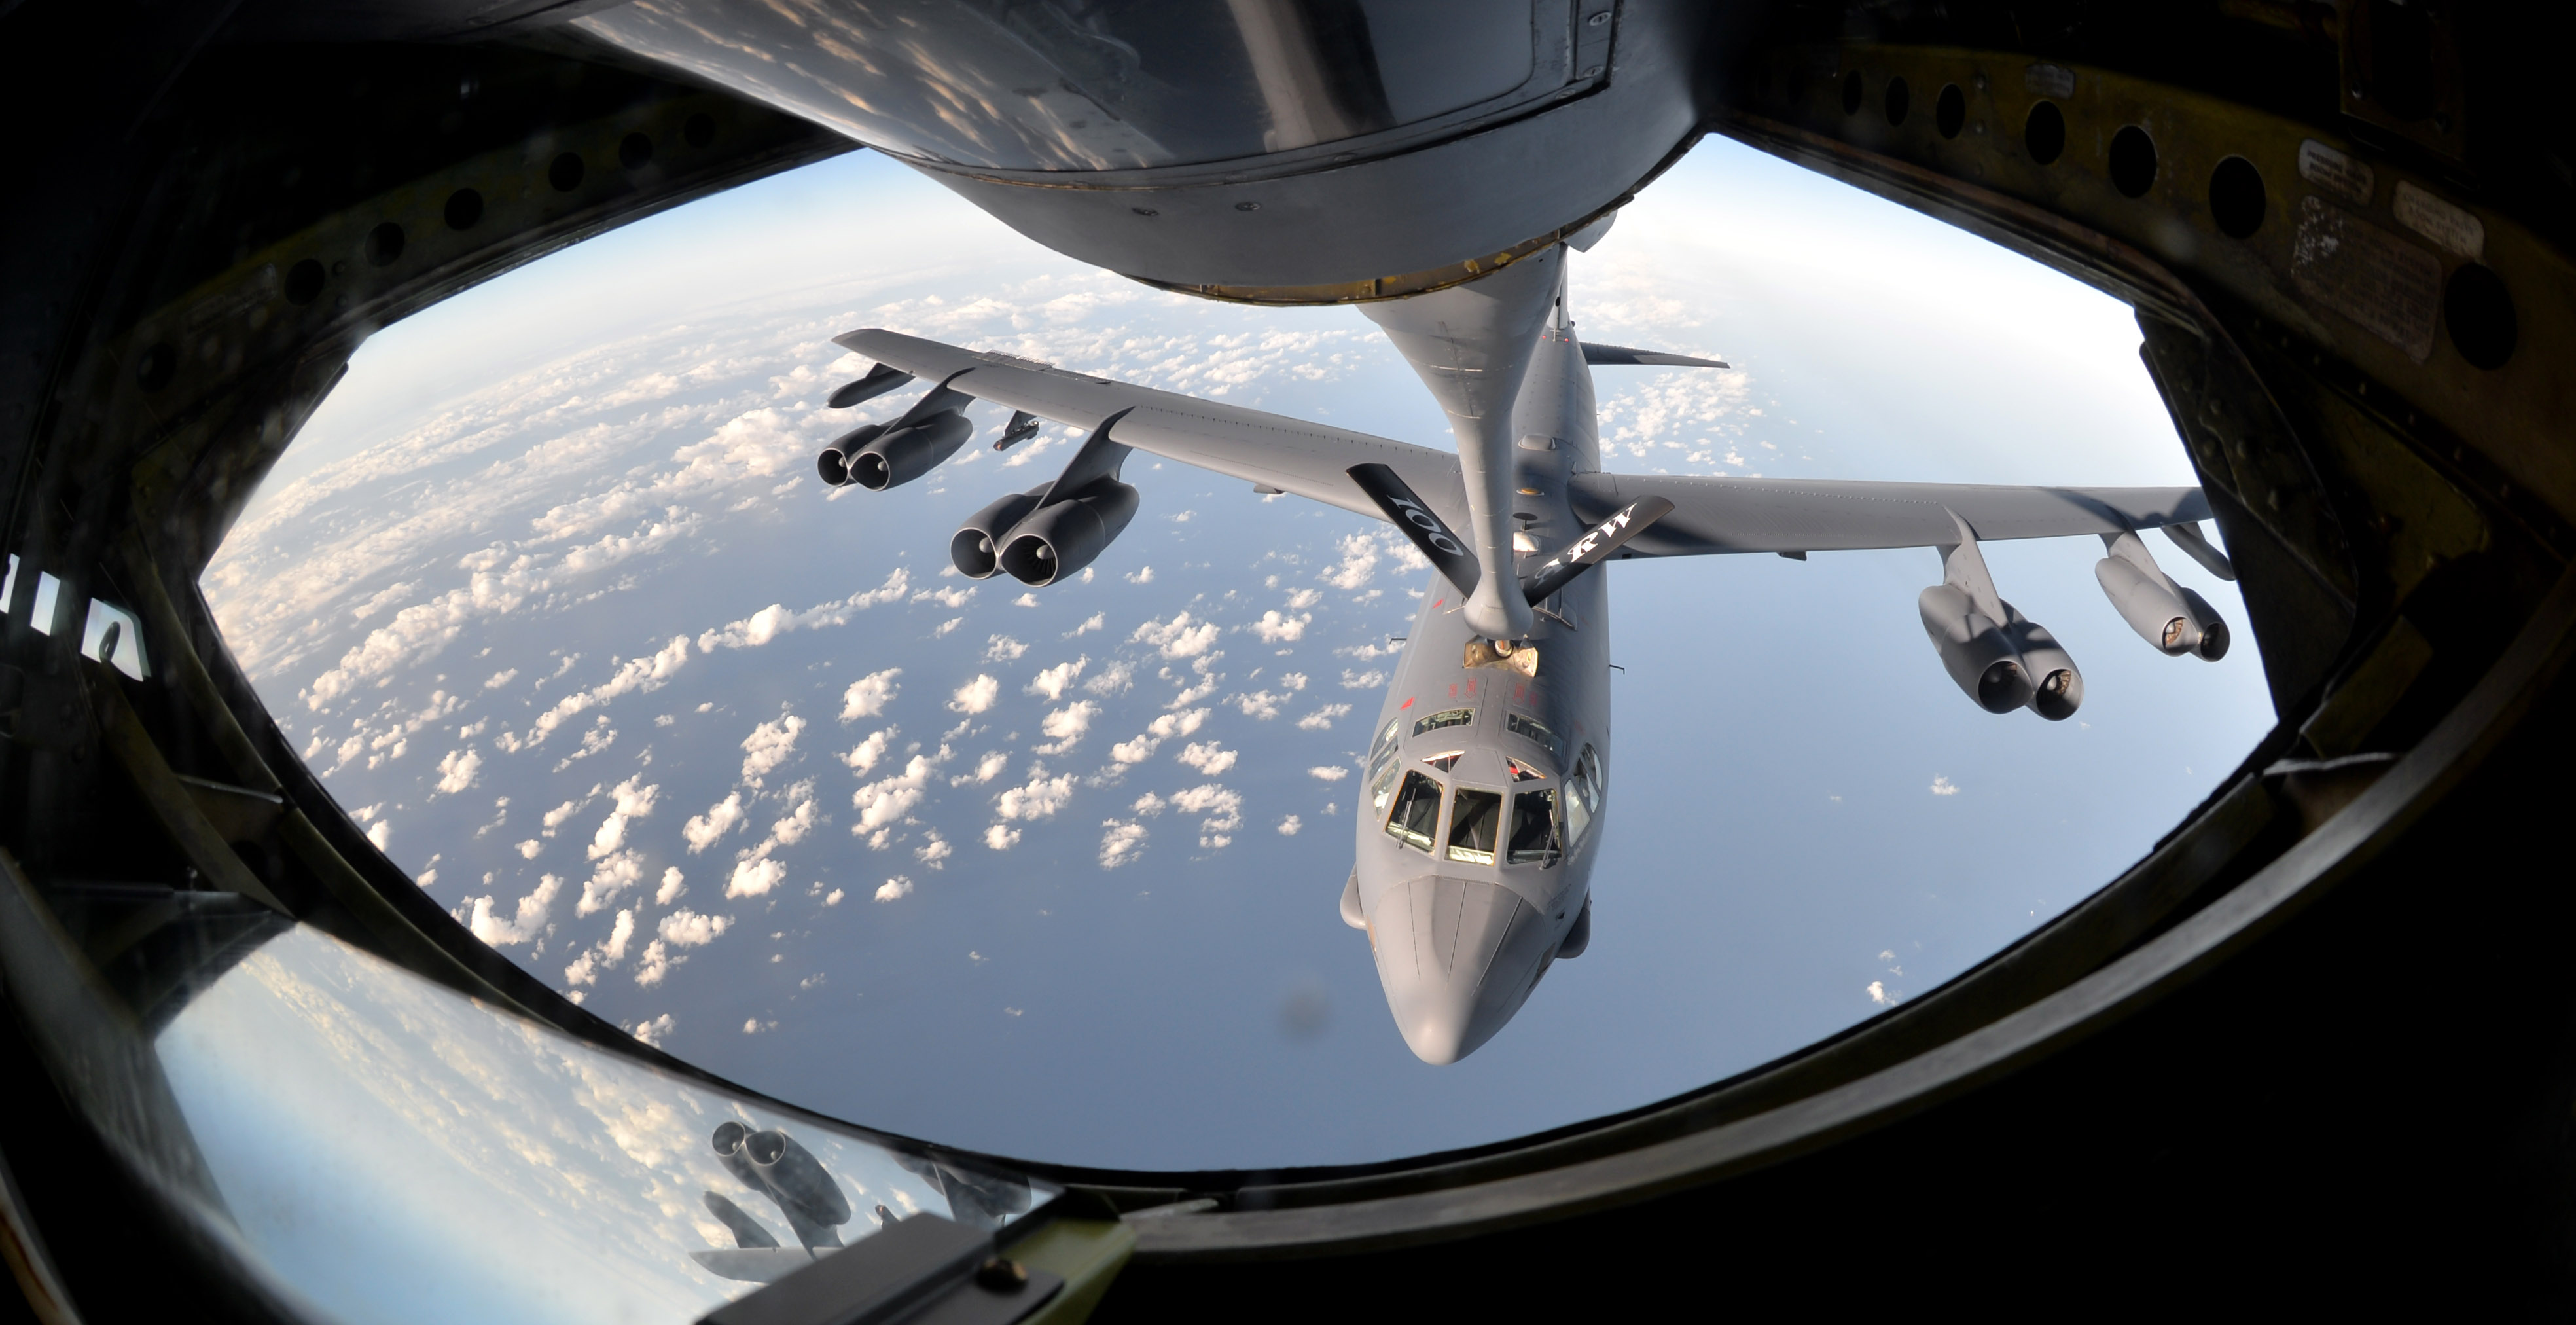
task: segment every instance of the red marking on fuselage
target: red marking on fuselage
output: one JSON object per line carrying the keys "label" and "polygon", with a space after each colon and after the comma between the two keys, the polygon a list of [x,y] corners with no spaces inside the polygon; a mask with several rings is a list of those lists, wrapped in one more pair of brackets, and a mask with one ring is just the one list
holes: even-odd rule
{"label": "red marking on fuselage", "polygon": [[1453,698],[1457,697],[1459,688],[1457,683],[1450,683],[1448,690],[1449,696]]}
{"label": "red marking on fuselage", "polygon": [[1409,710],[1415,702],[1414,697],[1408,697],[1403,704],[1399,706],[1399,712]]}
{"label": "red marking on fuselage", "polygon": [[1477,694],[1477,681],[1471,677],[1466,683],[1466,693],[1471,696]]}

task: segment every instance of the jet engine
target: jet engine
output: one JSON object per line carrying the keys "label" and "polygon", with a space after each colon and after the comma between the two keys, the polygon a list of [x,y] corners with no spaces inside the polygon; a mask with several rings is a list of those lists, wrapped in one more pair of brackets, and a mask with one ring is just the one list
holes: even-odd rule
{"label": "jet engine", "polygon": [[979,581],[997,573],[1002,548],[1007,544],[1010,530],[1037,509],[1052,484],[1045,484],[1023,493],[1008,494],[972,515],[951,539],[950,553],[953,565],[962,575]]}
{"label": "jet engine", "polygon": [[884,432],[884,424],[871,423],[863,425],[836,439],[817,456],[818,473],[827,485],[837,487],[851,481],[847,469],[849,458]]}
{"label": "jet engine", "polygon": [[1130,522],[1141,500],[1137,489],[1114,478],[1102,477],[1083,487],[1073,496],[1044,505],[1012,527],[998,557],[1001,568],[1030,586],[1045,586],[1081,570],[1105,550]]}
{"label": "jet engine", "polygon": [[741,1145],[753,1168],[790,1216],[800,1216],[816,1225],[836,1226],[849,1220],[853,1211],[844,1193],[813,1154],[785,1133],[775,1129],[749,1133]]}
{"label": "jet engine", "polygon": [[972,435],[973,426],[958,410],[944,410],[919,419],[908,426],[882,433],[846,456],[846,480],[879,492],[923,476],[958,451]]}
{"label": "jet engine", "polygon": [[2150,645],[2173,657],[2191,653],[2213,662],[2224,656],[2230,643],[2228,627],[2202,596],[2166,577],[2134,532],[2105,537],[2107,555],[2096,565],[2097,580],[2121,617]]}
{"label": "jet engine", "polygon": [[2051,634],[1998,596],[1972,531],[1954,515],[1961,541],[1943,550],[1945,581],[1921,592],[1917,607],[1927,634],[1954,682],[1981,707],[1998,714],[2025,706],[2052,722],[2066,719],[2079,709],[2083,691],[2080,671]]}

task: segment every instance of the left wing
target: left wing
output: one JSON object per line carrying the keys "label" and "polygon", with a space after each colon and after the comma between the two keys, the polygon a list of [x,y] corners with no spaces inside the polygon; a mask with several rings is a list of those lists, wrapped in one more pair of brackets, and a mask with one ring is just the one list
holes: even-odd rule
{"label": "left wing", "polygon": [[1389,467],[1452,527],[1466,523],[1467,510],[1458,457],[1453,453],[1127,383],[1092,377],[1014,356],[974,351],[876,328],[843,333],[834,343],[923,380],[946,383],[949,389],[1086,431],[1124,411],[1113,433],[1116,443],[1379,519],[1387,517],[1349,474],[1354,466],[1375,464]]}
{"label": "left wing", "polygon": [[1574,476],[1572,494],[1577,515],[1594,520],[1643,497],[1661,496],[1675,508],[1631,538],[1626,555],[1647,556],[1901,548],[1953,545],[1959,537],[1951,516],[1964,520],[1980,541],[2109,534],[2178,525],[2212,518],[2207,499],[2199,488],[2060,488],[1593,473]]}

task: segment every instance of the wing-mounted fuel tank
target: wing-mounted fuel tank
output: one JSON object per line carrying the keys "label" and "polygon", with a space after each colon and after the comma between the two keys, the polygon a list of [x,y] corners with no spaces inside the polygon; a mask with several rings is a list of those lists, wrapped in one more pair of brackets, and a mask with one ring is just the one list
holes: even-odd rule
{"label": "wing-mounted fuel tank", "polygon": [[[974,429],[961,410],[974,398],[943,381],[891,423],[863,425],[834,440],[817,458],[818,473],[831,486],[854,483],[871,490],[884,490],[919,478],[953,455],[972,435]],[[834,393],[833,401],[852,394],[854,403],[876,393],[854,394],[878,378],[874,373]],[[885,391],[909,379],[909,375],[896,373]]]}
{"label": "wing-mounted fuel tank", "polygon": [[1922,591],[1917,604],[1925,629],[1950,676],[1971,699],[1994,714],[2024,706],[2054,722],[2074,715],[2082,701],[2082,678],[2071,658],[2048,631],[2000,599],[1971,529],[1954,515],[1960,541],[1943,551],[1945,582]]}
{"label": "wing-mounted fuel tank", "polygon": [[2191,654],[2215,662],[2226,654],[2230,641],[2229,628],[2206,600],[2196,592],[2171,580],[2161,569],[2135,531],[2103,536],[2107,556],[2096,564],[2097,581],[2125,621],[2155,649],[2172,656]]}
{"label": "wing-mounted fuel tank", "polygon": [[1052,584],[1085,568],[1118,537],[1132,520],[1140,500],[1137,490],[1119,479],[1129,448],[1110,439],[1111,430],[1126,410],[1103,421],[1085,441],[1056,480],[1043,487],[1003,497],[977,512],[953,536],[950,549],[953,564],[965,576],[982,580],[1002,570],[1032,587]]}

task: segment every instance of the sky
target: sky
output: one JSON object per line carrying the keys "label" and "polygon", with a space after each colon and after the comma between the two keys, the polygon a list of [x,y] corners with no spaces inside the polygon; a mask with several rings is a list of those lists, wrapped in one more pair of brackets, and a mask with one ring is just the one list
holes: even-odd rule
{"label": "sky", "polygon": [[[741,188],[580,243],[377,333],[235,527],[204,580],[228,642],[329,789],[420,884],[494,946],[624,1028],[746,1086],[835,1117],[1004,1155],[1149,1169],[1357,1162],[1496,1140],[1644,1104],[1753,1067],[1927,992],[2115,877],[2234,767],[2272,721],[2251,634],[2220,664],[2159,656],[2127,630],[2093,581],[2094,539],[1987,546],[2003,594],[2058,636],[2086,672],[2086,707],[2068,723],[1981,712],[1942,673],[1913,602],[1941,573],[1929,550],[1619,563],[1611,582],[1616,730],[1590,951],[1559,966],[1502,1035],[1457,1066],[1421,1065],[1393,1031],[1365,944],[1335,913],[1350,860],[1354,764],[1429,572],[1383,525],[1138,455],[1139,517],[1086,577],[1041,591],[943,574],[948,533],[985,501],[1049,478],[1076,441],[1058,427],[1002,456],[985,449],[1002,413],[977,406],[978,441],[925,480],[884,494],[823,488],[811,455],[840,430],[902,408],[908,393],[839,413],[822,396],[867,367],[829,337],[872,324],[1431,445],[1449,445],[1439,411],[1383,337],[1353,309],[1249,309],[1156,292],[1048,253],[886,158],[860,152]],[[1605,465],[1619,471],[2091,485],[2192,482],[2124,305],[1972,236],[1718,138],[1647,190],[1570,270],[1570,306],[1585,338],[1725,358],[1731,371],[1601,369]],[[2155,539],[2165,569],[2242,625],[2234,591]]]}

